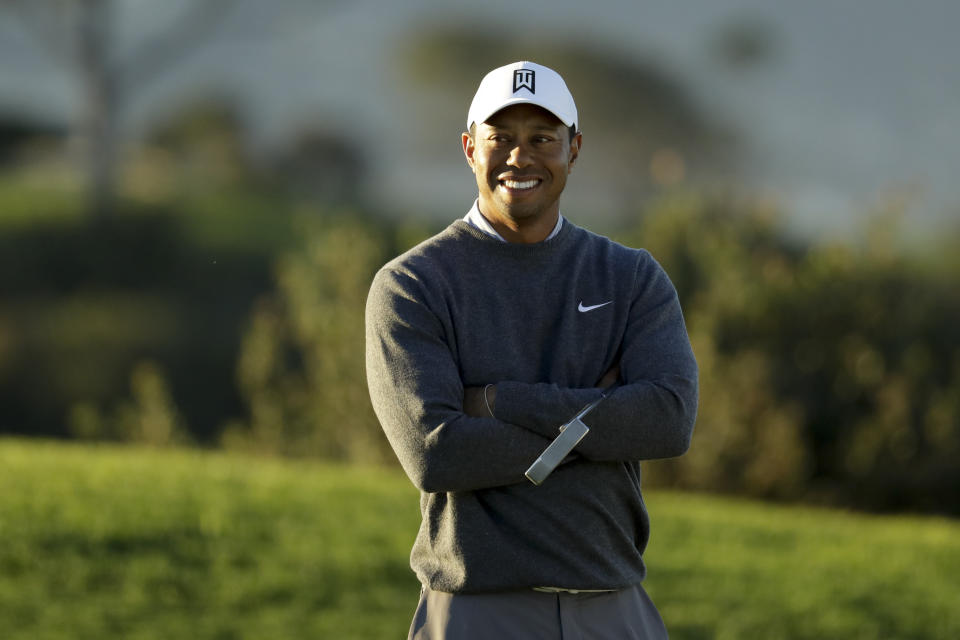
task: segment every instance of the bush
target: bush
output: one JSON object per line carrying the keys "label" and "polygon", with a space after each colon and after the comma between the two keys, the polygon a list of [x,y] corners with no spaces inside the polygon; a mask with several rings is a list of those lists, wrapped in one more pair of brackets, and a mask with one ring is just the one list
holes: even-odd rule
{"label": "bush", "polygon": [[99,224],[75,220],[10,228],[0,236],[0,290],[3,294],[0,326],[0,431],[34,435],[69,436],[69,416],[74,409],[108,413],[123,400],[139,362],[152,361],[167,374],[170,398],[198,442],[212,442],[224,417],[243,411],[231,377],[242,325],[253,299],[270,288],[270,255],[245,249],[207,246],[183,224],[190,210],[130,210]]}
{"label": "bush", "polygon": [[825,500],[877,509],[910,508],[960,513],[955,497],[960,489],[960,388],[960,297],[950,277],[949,257],[925,254],[921,260],[888,242],[889,234],[866,234],[864,245],[799,245],[778,225],[776,216],[755,204],[684,198],[654,206],[638,229],[625,236],[634,246],[648,246],[672,276],[678,288],[701,371],[701,407],[691,451],[681,459],[649,465],[657,481],[678,486],[743,493],[756,496]]}
{"label": "bush", "polygon": [[393,457],[370,405],[364,370],[364,310],[368,286],[376,270],[389,258],[390,234],[363,220],[354,218],[325,220],[309,219],[302,220],[303,247],[282,256],[276,263],[277,291],[258,300],[245,331],[237,369],[237,380],[250,414],[247,421],[236,423],[225,432],[223,441],[228,447],[299,456],[319,456],[330,459],[359,462],[393,461]]}

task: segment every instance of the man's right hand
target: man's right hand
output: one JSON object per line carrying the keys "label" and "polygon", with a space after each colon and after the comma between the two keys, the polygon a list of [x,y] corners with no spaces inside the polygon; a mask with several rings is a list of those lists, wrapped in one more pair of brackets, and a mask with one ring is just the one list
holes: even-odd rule
{"label": "man's right hand", "polygon": [[618,381],[620,374],[620,367],[619,362],[616,362],[601,378],[597,383],[596,386],[603,389],[607,389],[614,385]]}
{"label": "man's right hand", "polygon": [[465,387],[464,392],[463,410],[468,416],[475,417],[491,417],[491,413],[495,407],[496,395],[496,385],[485,386]]}

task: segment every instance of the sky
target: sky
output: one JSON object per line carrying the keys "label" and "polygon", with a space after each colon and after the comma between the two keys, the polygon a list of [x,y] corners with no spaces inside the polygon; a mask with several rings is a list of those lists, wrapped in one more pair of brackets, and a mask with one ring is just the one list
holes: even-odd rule
{"label": "sky", "polygon": [[[591,42],[645,59],[653,59],[679,77],[699,101],[738,131],[747,142],[744,177],[750,186],[778,201],[794,228],[811,234],[850,232],[866,213],[892,197],[903,201],[911,227],[928,230],[960,217],[960,191],[955,176],[960,160],[960,51],[954,31],[960,20],[960,3],[930,0],[906,3],[889,0],[705,0],[629,2],[624,0],[487,1],[482,3],[430,0],[332,2],[323,4],[301,0],[264,3],[242,0],[207,45],[136,97],[124,125],[134,132],[171,106],[203,92],[221,93],[237,100],[248,116],[257,145],[278,144],[300,126],[318,121],[356,137],[371,149],[373,200],[401,212],[428,211],[459,215],[468,208],[476,189],[459,148],[459,131],[451,131],[449,146],[423,149],[410,139],[418,128],[405,125],[422,115],[401,98],[408,90],[394,62],[413,31],[426,25],[466,22],[482,30],[502,26]],[[0,26],[0,109],[26,109],[55,119],[68,117],[77,92],[73,79],[7,17]],[[740,71],[718,65],[710,47],[725,25],[752,20],[774,35],[769,57],[759,65]],[[185,1],[118,0],[120,52],[129,51],[178,12]],[[599,202],[587,186],[571,180],[571,208]],[[464,113],[471,96],[463,96]]]}

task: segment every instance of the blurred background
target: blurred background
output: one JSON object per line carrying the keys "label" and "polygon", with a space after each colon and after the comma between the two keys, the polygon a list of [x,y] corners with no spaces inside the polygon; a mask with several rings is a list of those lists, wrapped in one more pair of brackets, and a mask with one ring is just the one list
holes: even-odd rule
{"label": "blurred background", "polygon": [[352,460],[391,460],[365,400],[360,313],[373,269],[466,211],[476,191],[458,145],[466,107],[484,71],[511,60],[531,58],[562,70],[579,102],[585,156],[563,200],[567,217],[623,241],[651,249],[674,277],[705,374],[701,417],[691,455],[657,470],[669,484],[785,497],[838,500],[863,507],[960,510],[960,351],[956,248],[960,216],[960,69],[950,27],[960,10],[948,2],[909,9],[900,3],[616,2],[549,4],[366,3],[218,0],[163,3],[87,0],[0,4],[0,427],[5,433],[76,438],[185,442]]}
{"label": "blurred background", "polygon": [[469,100],[487,69],[529,58],[563,73],[580,108],[585,147],[563,199],[563,214],[576,223],[654,253],[678,288],[702,374],[700,418],[687,456],[646,464],[647,485],[894,513],[960,514],[960,194],[960,52],[954,36],[960,5],[949,2],[767,2],[743,0],[540,2],[229,0],[3,0],[0,4],[0,434],[16,437],[238,451],[266,456],[396,466],[369,406],[363,371],[363,306],[371,276],[385,261],[465,214],[476,194],[458,142]]}

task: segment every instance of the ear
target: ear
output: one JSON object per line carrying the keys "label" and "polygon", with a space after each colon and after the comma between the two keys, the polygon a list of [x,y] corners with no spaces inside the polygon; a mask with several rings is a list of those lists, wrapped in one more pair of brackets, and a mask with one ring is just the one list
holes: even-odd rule
{"label": "ear", "polygon": [[475,146],[474,140],[468,132],[462,132],[462,145],[464,154],[471,169],[475,172],[474,158]]}
{"label": "ear", "polygon": [[568,160],[568,173],[572,173],[573,167],[578,157],[582,144],[582,134],[578,132],[574,137],[570,144],[570,148]]}

